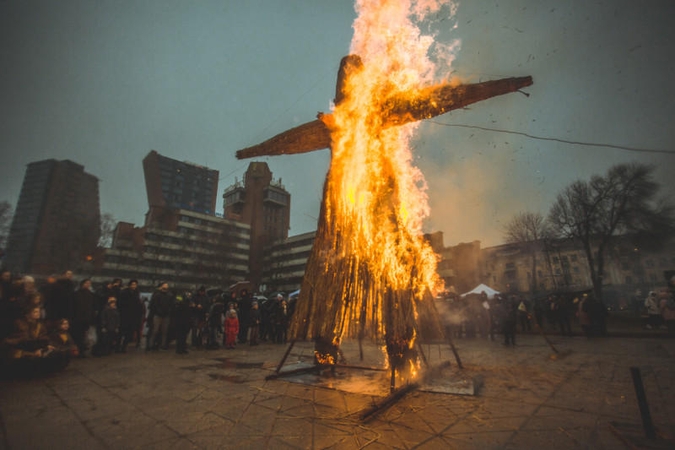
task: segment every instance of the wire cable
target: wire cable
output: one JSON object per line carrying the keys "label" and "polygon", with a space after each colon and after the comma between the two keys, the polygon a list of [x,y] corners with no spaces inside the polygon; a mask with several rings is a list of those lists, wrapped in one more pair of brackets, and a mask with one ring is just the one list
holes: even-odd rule
{"label": "wire cable", "polygon": [[508,134],[524,136],[535,140],[550,141],[574,145],[610,148],[628,151],[647,153],[652,153],[675,154],[675,150],[655,149],[648,149],[609,144],[584,142],[557,138],[538,136],[522,132],[471,125],[461,124],[449,124],[430,120],[429,122],[441,126],[474,129],[485,131],[489,131]]}

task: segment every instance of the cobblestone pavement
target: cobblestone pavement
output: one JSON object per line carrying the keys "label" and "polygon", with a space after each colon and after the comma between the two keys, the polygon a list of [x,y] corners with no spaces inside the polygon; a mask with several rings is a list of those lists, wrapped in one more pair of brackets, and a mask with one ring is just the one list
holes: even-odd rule
{"label": "cobblestone pavement", "polygon": [[[563,357],[551,359],[552,351],[539,335],[521,336],[515,349],[484,340],[464,340],[456,342],[465,370],[458,371],[448,345],[426,345],[421,346],[431,366],[451,359],[453,368],[443,376],[459,379],[481,375],[485,383],[476,397],[413,391],[368,422],[360,421],[360,413],[379,400],[378,391],[386,392],[379,378],[338,370],[345,391],[338,383],[302,384],[285,379],[267,380],[288,347],[264,343],[257,347],[241,346],[235,350],[192,351],[186,356],[171,352],[148,353],[141,351],[101,358],[77,359],[63,372],[41,379],[0,382],[0,448],[15,449],[69,448],[254,449],[567,449],[579,448],[606,449],[625,448],[621,441],[610,431],[609,422],[641,423],[629,367],[640,367],[652,417],[659,430],[669,434],[675,427],[675,340],[615,338],[588,340],[580,338],[553,339]],[[311,345],[296,345],[288,358],[288,367],[311,358]],[[381,363],[380,351],[372,345],[366,347],[366,361]],[[349,363],[360,364],[354,344],[343,346]]]}

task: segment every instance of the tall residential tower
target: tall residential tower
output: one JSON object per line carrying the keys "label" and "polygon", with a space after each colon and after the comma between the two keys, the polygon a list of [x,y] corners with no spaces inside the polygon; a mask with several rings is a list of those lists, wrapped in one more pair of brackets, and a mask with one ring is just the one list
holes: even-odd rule
{"label": "tall residential tower", "polygon": [[162,155],[153,150],[143,159],[143,164],[149,208],[159,207],[188,210],[211,215],[215,215],[219,172],[215,170],[192,163],[175,160]]}
{"label": "tall residential tower", "polygon": [[42,274],[51,274],[69,270],[77,270],[89,255],[96,249],[100,233],[100,219],[98,181],[96,177],[85,172],[83,166],[68,160],[59,161],[51,159],[28,164],[21,191],[8,237],[5,265],[12,270],[23,273]]}

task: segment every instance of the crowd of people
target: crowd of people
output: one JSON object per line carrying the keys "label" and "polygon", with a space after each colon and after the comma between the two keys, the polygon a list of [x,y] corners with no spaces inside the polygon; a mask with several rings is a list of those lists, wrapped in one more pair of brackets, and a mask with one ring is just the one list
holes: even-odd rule
{"label": "crowd of people", "polygon": [[[484,292],[463,297],[448,294],[442,301],[444,322],[447,334],[454,338],[475,338],[479,336],[495,340],[496,335],[502,335],[504,345],[510,346],[515,345],[516,332],[545,331],[559,333],[564,336],[573,336],[572,325],[578,323],[579,329],[586,337],[605,336],[607,332],[608,309],[602,300],[597,300],[591,291],[583,293],[550,295],[538,298],[530,299],[518,294],[496,294],[491,298]],[[671,277],[667,287],[657,291],[651,291],[644,301],[647,329],[667,329],[670,334],[675,335],[675,277]]]}
{"label": "crowd of people", "polygon": [[[160,283],[149,299],[142,298],[137,281],[132,279],[124,285],[120,278],[112,279],[94,292],[91,280],[82,279],[77,287],[70,270],[38,287],[31,276],[13,277],[9,271],[3,269],[0,274],[0,358],[4,367],[21,374],[36,374],[60,369],[66,366],[72,357],[105,356],[114,353],[126,353],[130,346],[147,351],[167,350],[174,340],[176,353],[185,355],[190,347],[208,349],[222,348],[233,349],[239,344],[257,345],[262,341],[285,343],[294,304],[281,293],[268,298],[253,295],[245,289],[229,293],[218,292],[209,294],[203,286],[192,292],[172,292],[167,282]],[[440,312],[443,316],[447,335],[453,338],[473,338],[480,336],[493,340],[500,333],[506,346],[516,345],[516,333],[549,330],[571,337],[573,323],[577,323],[584,335],[589,337],[606,335],[608,311],[603,302],[594,298],[593,293],[552,295],[530,300],[521,295],[496,293],[491,299],[484,293],[465,297],[449,296],[443,300]],[[667,288],[650,292],[644,302],[647,329],[665,328],[675,335],[675,276],[669,280]]]}
{"label": "crowd of people", "polygon": [[61,276],[49,278],[44,285],[38,287],[31,276],[13,277],[10,271],[2,270],[0,277],[0,361],[5,372],[13,375],[30,376],[64,368],[73,357],[106,356],[112,353],[126,353],[130,347],[147,351],[167,350],[174,340],[176,353],[185,355],[190,347],[206,349],[224,348],[232,349],[238,344],[258,345],[262,341],[285,343],[293,305],[281,292],[270,299],[254,296],[245,289],[227,294],[220,291],[209,295],[203,286],[192,292],[188,291],[172,292],[167,282],[160,283],[149,299],[141,297],[137,280],[129,280],[125,286],[120,278],[112,279],[94,292],[90,278],[81,280],[76,287],[72,271],[66,271]]}

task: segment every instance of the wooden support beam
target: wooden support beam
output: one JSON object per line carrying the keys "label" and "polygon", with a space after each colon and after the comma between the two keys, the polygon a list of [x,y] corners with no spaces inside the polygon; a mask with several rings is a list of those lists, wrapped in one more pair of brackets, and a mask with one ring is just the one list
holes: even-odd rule
{"label": "wooden support beam", "polygon": [[[403,97],[394,97],[384,102],[381,112],[385,128],[401,125],[420,120],[430,118],[494,97],[517,91],[533,84],[531,76],[495,80],[478,83],[457,85],[447,84],[421,89],[413,98]],[[329,148],[331,144],[330,131],[322,120],[317,119],[281,133],[257,145],[236,151],[237,159],[288,154],[299,154]],[[325,117],[320,112],[319,117]]]}

